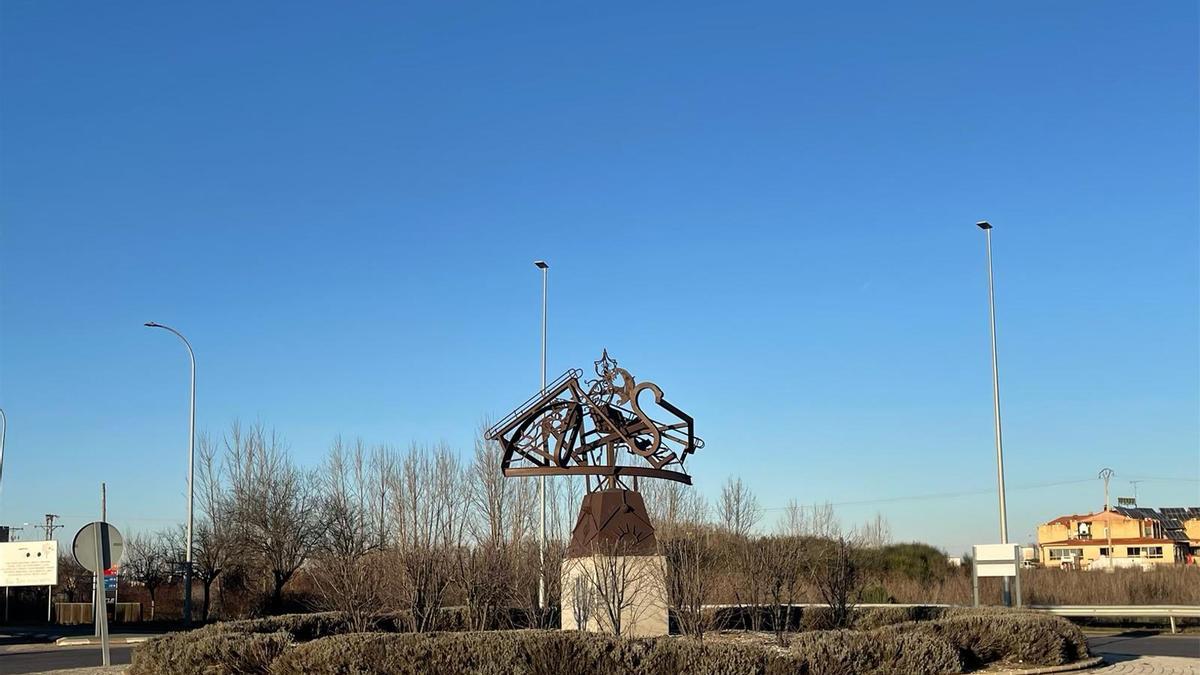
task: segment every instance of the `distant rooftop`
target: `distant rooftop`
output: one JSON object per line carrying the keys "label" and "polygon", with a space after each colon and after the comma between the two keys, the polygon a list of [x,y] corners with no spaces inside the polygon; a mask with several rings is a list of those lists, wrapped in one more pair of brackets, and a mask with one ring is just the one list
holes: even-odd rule
{"label": "distant rooftop", "polygon": [[1166,507],[1158,509],[1148,508],[1119,506],[1113,507],[1114,511],[1131,518],[1156,520],[1162,523],[1164,531],[1169,538],[1176,541],[1188,541],[1183,522],[1192,519],[1200,519],[1200,507]]}

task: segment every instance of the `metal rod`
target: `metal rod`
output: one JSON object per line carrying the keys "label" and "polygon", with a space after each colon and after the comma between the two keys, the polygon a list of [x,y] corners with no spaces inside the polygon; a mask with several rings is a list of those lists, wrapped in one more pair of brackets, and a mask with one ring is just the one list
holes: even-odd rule
{"label": "metal rod", "polygon": [[[985,231],[987,260],[990,328],[991,340],[991,354],[993,382],[994,417],[1000,528],[1000,543],[1008,543],[1008,536],[1005,483],[1003,461],[1002,430],[1000,408],[1000,394],[998,378],[998,365],[992,254],[991,235],[991,225],[982,220],[978,225]],[[1008,577],[1003,579],[1003,601],[1006,606],[1011,606],[1011,595]]]}
{"label": "metal rod", "polygon": [[194,511],[193,489],[195,428],[196,365],[194,352],[188,340],[178,331],[168,326],[148,321],[146,327],[162,328],[175,334],[185,345],[189,353],[190,365],[189,443],[187,480],[188,488],[187,521],[187,539],[185,555],[183,613],[184,624],[190,624],[192,619],[192,570]]}

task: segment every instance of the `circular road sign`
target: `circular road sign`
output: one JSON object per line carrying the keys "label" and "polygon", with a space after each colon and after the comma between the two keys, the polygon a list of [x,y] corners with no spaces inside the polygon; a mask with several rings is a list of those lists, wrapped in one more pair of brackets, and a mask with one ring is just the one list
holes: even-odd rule
{"label": "circular road sign", "polygon": [[[124,549],[123,537],[115,527],[102,521],[96,521],[84,526],[75,536],[73,542],[73,551],[75,559],[86,569],[96,574],[113,567],[121,560]],[[96,561],[96,541],[99,536],[102,560]]]}

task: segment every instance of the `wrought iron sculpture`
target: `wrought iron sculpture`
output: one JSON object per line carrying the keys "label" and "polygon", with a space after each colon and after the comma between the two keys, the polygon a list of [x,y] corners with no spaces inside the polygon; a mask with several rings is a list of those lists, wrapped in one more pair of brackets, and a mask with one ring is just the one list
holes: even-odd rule
{"label": "wrought iron sculpture", "polygon": [[[660,388],[652,382],[639,382],[605,352],[594,364],[596,379],[582,381],[583,371],[572,368],[488,430],[486,437],[499,442],[504,452],[501,471],[507,476],[584,475],[587,489],[567,552],[567,558],[583,557],[599,550],[630,555],[654,555],[656,548],[654,529],[636,485],[639,477],[668,479],[691,485],[691,477],[683,470],[686,458],[704,445],[694,434],[694,419],[666,400]],[[656,420],[646,410],[653,404],[676,419],[668,422]]]}
{"label": "wrought iron sculpture", "polygon": [[[605,352],[594,364],[596,379],[582,382],[583,371],[572,368],[488,430],[487,438],[498,441],[504,450],[502,469],[505,476],[585,475],[588,492],[599,490],[637,489],[638,477],[659,478],[691,484],[691,478],[684,470],[684,460],[704,443],[695,435],[693,418],[666,400],[661,389],[651,381],[637,383],[632,375]],[[659,407],[678,421],[660,422],[649,415],[645,408],[651,399]]]}

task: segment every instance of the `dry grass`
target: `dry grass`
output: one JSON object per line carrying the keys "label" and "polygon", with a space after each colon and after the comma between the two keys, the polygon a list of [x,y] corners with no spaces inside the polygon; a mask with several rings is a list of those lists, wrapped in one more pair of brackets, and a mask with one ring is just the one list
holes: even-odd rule
{"label": "dry grass", "polygon": [[[1021,583],[1024,603],[1028,605],[1101,605],[1200,604],[1200,566],[1165,566],[1147,573],[1139,570],[1089,571],[1066,571],[1050,569],[1022,570]],[[962,573],[923,583],[902,577],[885,578],[882,584],[891,600],[900,603],[970,604],[972,597],[971,580],[968,574]],[[1000,582],[996,579],[982,579],[981,584],[981,599],[994,604],[1000,597]]]}

